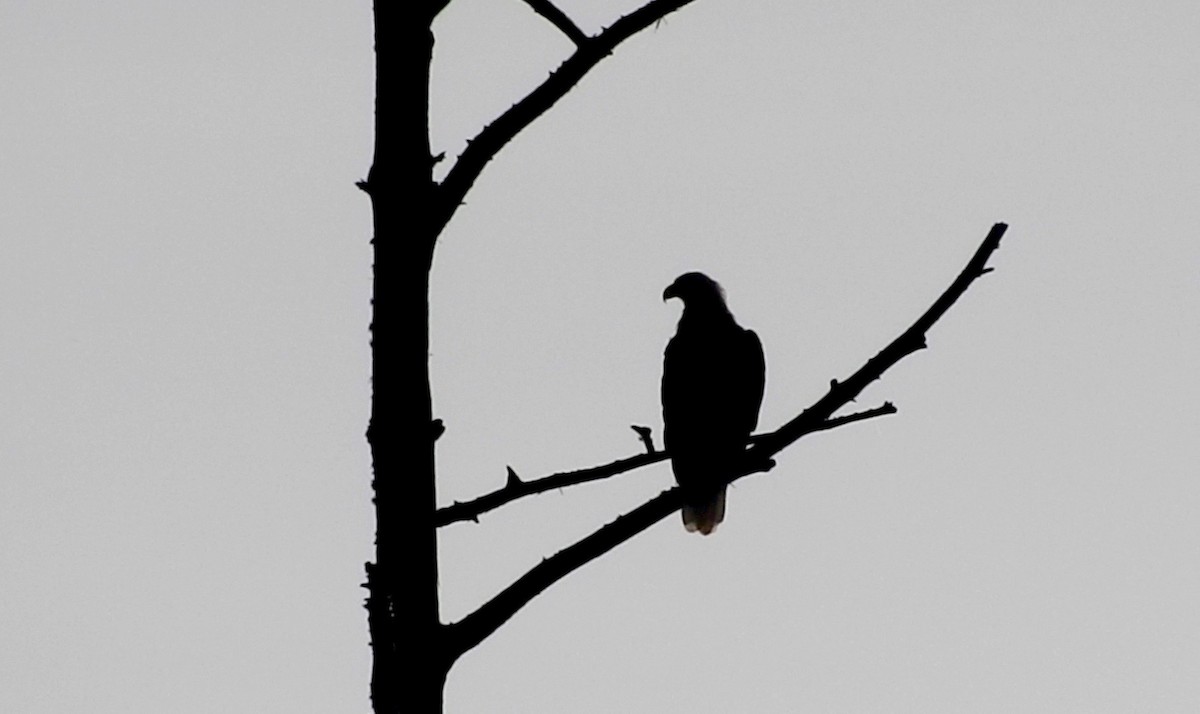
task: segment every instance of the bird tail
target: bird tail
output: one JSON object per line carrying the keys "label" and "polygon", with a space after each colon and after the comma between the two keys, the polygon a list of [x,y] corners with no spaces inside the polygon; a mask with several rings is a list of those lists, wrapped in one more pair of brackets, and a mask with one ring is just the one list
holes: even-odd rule
{"label": "bird tail", "polygon": [[717,525],[723,521],[725,513],[726,497],[725,488],[721,488],[717,494],[709,499],[696,503],[686,503],[682,509],[682,517],[685,528],[688,532],[698,532],[704,535],[708,535],[715,531]]}

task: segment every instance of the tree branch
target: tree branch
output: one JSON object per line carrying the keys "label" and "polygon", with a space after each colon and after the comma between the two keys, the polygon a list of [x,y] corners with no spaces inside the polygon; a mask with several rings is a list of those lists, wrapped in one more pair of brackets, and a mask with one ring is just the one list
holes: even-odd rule
{"label": "tree branch", "polygon": [[[532,599],[571,572],[619,545],[680,508],[683,501],[679,488],[672,488],[541,562],[476,610],[458,622],[447,626],[448,646],[455,657],[474,647],[502,625]],[[751,473],[768,470],[774,465],[769,458],[805,434],[819,430],[830,414],[853,399],[871,382],[904,357],[925,347],[925,333],[957,300],[976,279],[987,272],[986,263],[1008,227],[1002,223],[996,223],[968,264],[952,284],[917,321],[844,382],[834,382],[827,394],[780,429],[759,439],[747,452],[748,466],[743,473],[731,475],[729,483]],[[842,419],[855,421],[870,417],[850,414]],[[879,410],[894,409],[889,403]]]}
{"label": "tree branch", "polygon": [[534,597],[571,572],[612,549],[679,509],[682,504],[680,489],[676,487],[662,493],[570,546],[541,562],[490,600],[458,622],[447,626],[448,645],[451,652],[461,654],[474,647],[498,628]]}
{"label": "tree branch", "polygon": [[[485,127],[468,144],[440,185],[446,220],[454,213],[486,165],[510,140],[563,97],[594,67],[626,39],[693,0],[652,0],[645,5],[620,19],[599,34],[577,43],[577,50],[566,60],[540,85]],[[540,3],[527,1],[532,6]]]}
{"label": "tree branch", "polygon": [[668,459],[669,453],[660,451],[652,454],[644,453],[599,466],[572,471],[557,473],[527,481],[508,481],[504,487],[465,502],[457,502],[438,509],[434,520],[438,527],[461,521],[478,521],[479,515],[523,497],[614,476],[648,465]]}
{"label": "tree branch", "polygon": [[551,23],[572,41],[577,46],[581,46],[590,39],[564,12],[548,0],[523,0],[536,13]]}
{"label": "tree branch", "polygon": [[912,325],[846,380],[840,382],[834,381],[826,395],[760,443],[748,450],[748,459],[765,461],[810,431],[811,425],[823,422],[844,405],[852,401],[872,382],[906,356],[926,347],[926,333],[932,326],[962,295],[975,280],[991,270],[985,266],[991,255],[997,248],[1007,228],[1007,224],[997,222],[957,278]]}
{"label": "tree branch", "polygon": [[[465,502],[457,502],[438,509],[434,520],[438,527],[461,521],[478,521],[478,516],[523,497],[615,476],[645,466],[669,459],[670,452],[657,450],[617,460],[607,464],[573,471],[561,472],[528,481],[520,480],[509,466],[506,486]],[[812,427],[810,432],[827,430],[850,423],[878,416],[896,413],[896,408],[888,401],[880,407],[827,420]],[[774,432],[751,436],[749,443],[754,444],[775,436]]]}

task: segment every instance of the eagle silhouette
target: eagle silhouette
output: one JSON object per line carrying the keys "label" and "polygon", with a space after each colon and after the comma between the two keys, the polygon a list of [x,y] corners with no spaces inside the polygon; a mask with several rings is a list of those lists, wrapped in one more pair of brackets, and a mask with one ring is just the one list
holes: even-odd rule
{"label": "eagle silhouette", "polygon": [[765,360],[760,340],[754,332],[738,325],[725,303],[724,292],[716,282],[702,273],[692,272],[679,276],[663,293],[663,301],[676,297],[685,304],[676,333],[666,346],[661,392],[664,426],[664,442],[671,455],[673,471],[683,493],[682,518],[687,531],[709,535],[725,517],[726,484],[743,461],[748,439],[756,426],[765,386]]}

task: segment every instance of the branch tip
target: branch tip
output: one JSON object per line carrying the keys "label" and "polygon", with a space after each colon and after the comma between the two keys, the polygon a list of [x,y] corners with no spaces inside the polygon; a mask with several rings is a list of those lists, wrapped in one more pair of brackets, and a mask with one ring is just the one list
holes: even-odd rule
{"label": "branch tip", "polygon": [[635,431],[645,447],[647,455],[656,453],[656,449],[653,441],[652,430],[649,426],[631,425],[631,429]]}

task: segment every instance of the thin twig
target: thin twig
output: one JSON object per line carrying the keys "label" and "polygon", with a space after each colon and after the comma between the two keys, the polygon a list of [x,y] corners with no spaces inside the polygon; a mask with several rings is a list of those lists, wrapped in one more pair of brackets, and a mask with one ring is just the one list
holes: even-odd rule
{"label": "thin twig", "polygon": [[652,431],[650,427],[638,425],[631,425],[631,429],[635,431],[645,447],[647,453],[654,454],[657,450],[654,443]]}

